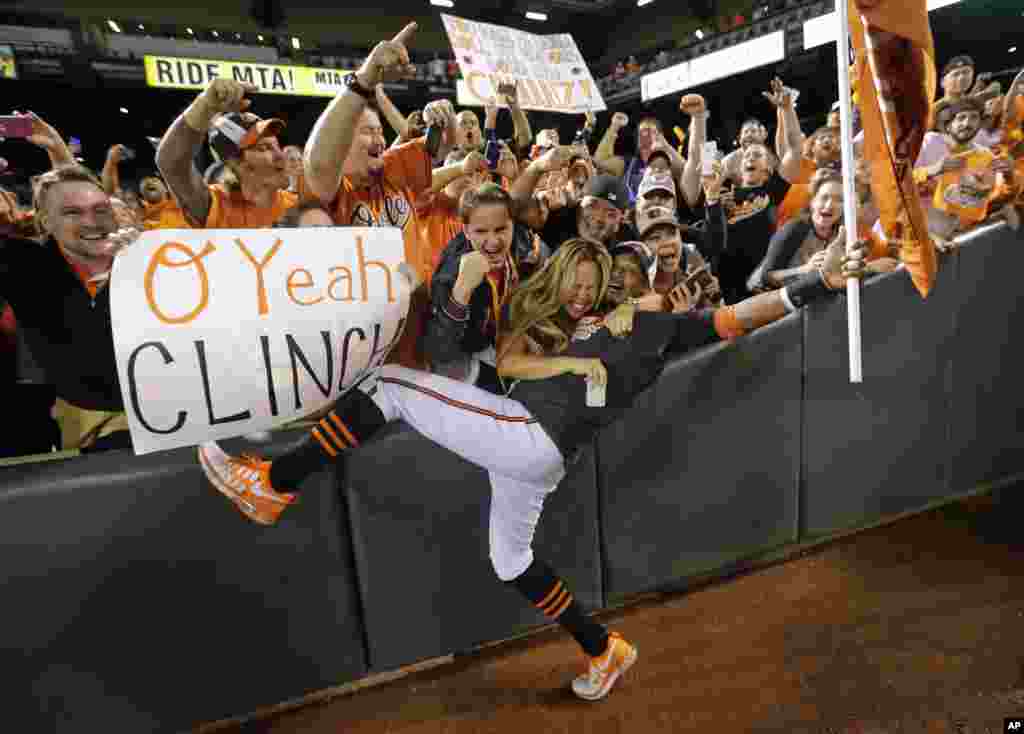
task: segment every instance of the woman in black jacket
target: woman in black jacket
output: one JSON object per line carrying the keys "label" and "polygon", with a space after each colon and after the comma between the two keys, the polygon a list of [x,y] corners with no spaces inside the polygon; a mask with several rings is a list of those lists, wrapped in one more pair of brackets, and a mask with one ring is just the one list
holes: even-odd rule
{"label": "woman in black jacket", "polygon": [[494,349],[498,316],[511,291],[547,259],[547,247],[513,219],[511,198],[505,190],[489,182],[465,193],[460,203],[460,215],[464,223],[464,231],[453,238],[444,251],[431,281],[431,309],[421,346],[431,371],[474,384],[499,395],[502,391],[495,367]]}

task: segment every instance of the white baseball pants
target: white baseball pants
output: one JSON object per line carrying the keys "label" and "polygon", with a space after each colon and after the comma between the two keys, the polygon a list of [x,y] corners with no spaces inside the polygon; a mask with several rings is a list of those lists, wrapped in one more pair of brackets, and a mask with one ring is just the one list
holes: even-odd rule
{"label": "white baseball pants", "polygon": [[492,491],[489,527],[490,558],[499,579],[509,581],[521,575],[533,562],[532,541],[546,496],[556,489],[565,474],[564,460],[557,446],[521,403],[442,376],[386,364],[380,371],[372,397],[388,421],[401,419],[420,434],[488,471]]}

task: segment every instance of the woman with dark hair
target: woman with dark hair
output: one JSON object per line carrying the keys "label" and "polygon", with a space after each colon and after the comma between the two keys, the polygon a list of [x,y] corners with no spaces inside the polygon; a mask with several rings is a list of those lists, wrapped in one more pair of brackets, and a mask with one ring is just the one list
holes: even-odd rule
{"label": "woman with dark hair", "polygon": [[[582,448],[594,440],[598,431],[621,417],[639,394],[660,377],[669,351],[687,351],[755,329],[843,286],[845,279],[842,251],[835,245],[822,269],[777,292],[761,295],[731,307],[666,314],[640,311],[635,301],[626,300],[602,317],[613,262],[604,246],[578,238],[563,243],[555,255],[511,295],[503,310],[497,350],[497,372],[512,385],[505,397],[441,376],[393,365],[383,366],[374,385],[364,383],[341,398],[329,416],[331,431],[345,435],[344,449],[331,448],[331,458],[358,446],[391,420],[402,419],[414,430],[488,472],[492,493],[489,523],[490,559],[497,575],[573,636],[587,656],[587,671],[572,682],[577,696],[589,700],[602,699],[638,656],[634,646],[585,615],[562,579],[543,561],[534,557],[531,541],[547,495],[556,489]],[[272,463],[246,458],[200,456],[205,471],[215,486],[244,510],[243,502],[294,489],[329,458],[313,444],[312,451],[300,447]]]}
{"label": "woman with dark hair", "polygon": [[494,183],[486,183],[462,193],[459,215],[465,229],[452,239],[442,253],[431,281],[431,314],[427,321],[422,349],[433,371],[470,382],[496,393],[502,392],[495,368],[495,345],[497,325],[502,307],[514,288],[548,257],[547,248],[514,218],[511,197],[507,191]]}
{"label": "woman with dark hair", "polygon": [[[841,235],[844,215],[844,196],[842,172],[829,168],[821,168],[816,171],[809,185],[811,198],[809,204],[798,217],[789,222],[773,235],[765,257],[748,279],[747,286],[752,293],[781,288],[793,279],[814,271],[824,260],[826,248],[835,240],[845,240],[845,235]],[[870,241],[867,274],[889,272],[897,268],[900,263],[889,257],[889,249],[878,237],[870,233],[870,222],[859,224],[858,228],[861,238]],[[868,200],[858,201],[858,212],[872,211],[870,204],[870,188],[866,190]],[[858,186],[859,190],[864,194],[864,186]]]}

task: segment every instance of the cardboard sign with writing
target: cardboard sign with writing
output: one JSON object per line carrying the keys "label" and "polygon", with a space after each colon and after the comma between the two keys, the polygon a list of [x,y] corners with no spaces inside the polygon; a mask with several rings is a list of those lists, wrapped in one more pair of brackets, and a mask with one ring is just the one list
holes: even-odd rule
{"label": "cardboard sign with writing", "polygon": [[518,82],[519,104],[523,109],[578,114],[606,109],[602,96],[571,35],[565,34],[541,36],[510,28],[442,14],[442,19],[463,77],[457,84],[458,103],[465,106],[479,106],[495,103],[497,85],[502,82]]}
{"label": "cardboard sign with writing", "polygon": [[190,58],[147,56],[143,57],[147,86],[158,88],[204,90],[214,79],[223,78],[246,82],[256,85],[260,93],[304,96],[333,97],[344,90],[344,77],[348,72],[336,69],[264,64],[253,62],[222,61]]}
{"label": "cardboard sign with writing", "polygon": [[970,226],[984,220],[988,213],[988,203],[995,189],[995,174],[991,167],[995,157],[988,150],[976,149],[950,157],[964,160],[964,167],[959,170],[946,172],[939,177],[933,199],[933,206],[937,209],[958,217],[963,226]]}
{"label": "cardboard sign with writing", "polygon": [[146,233],[115,259],[110,289],[114,343],[123,398],[137,455],[267,430],[324,408],[379,366],[400,335],[409,309],[410,283],[397,269],[404,261],[403,233],[395,227],[369,228],[252,229],[240,230],[157,230]]}

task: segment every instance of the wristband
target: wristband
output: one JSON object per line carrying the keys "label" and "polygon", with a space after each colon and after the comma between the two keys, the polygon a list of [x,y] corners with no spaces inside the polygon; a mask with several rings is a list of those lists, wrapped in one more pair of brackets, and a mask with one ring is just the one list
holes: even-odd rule
{"label": "wristband", "polygon": [[826,285],[820,273],[811,273],[800,276],[794,283],[781,289],[781,296],[788,311],[794,311],[813,301],[820,300],[832,292]]}
{"label": "wristband", "polygon": [[376,102],[376,95],[375,91],[369,90],[360,83],[355,72],[347,74],[344,78],[346,88],[363,98],[368,104],[372,104]]}

